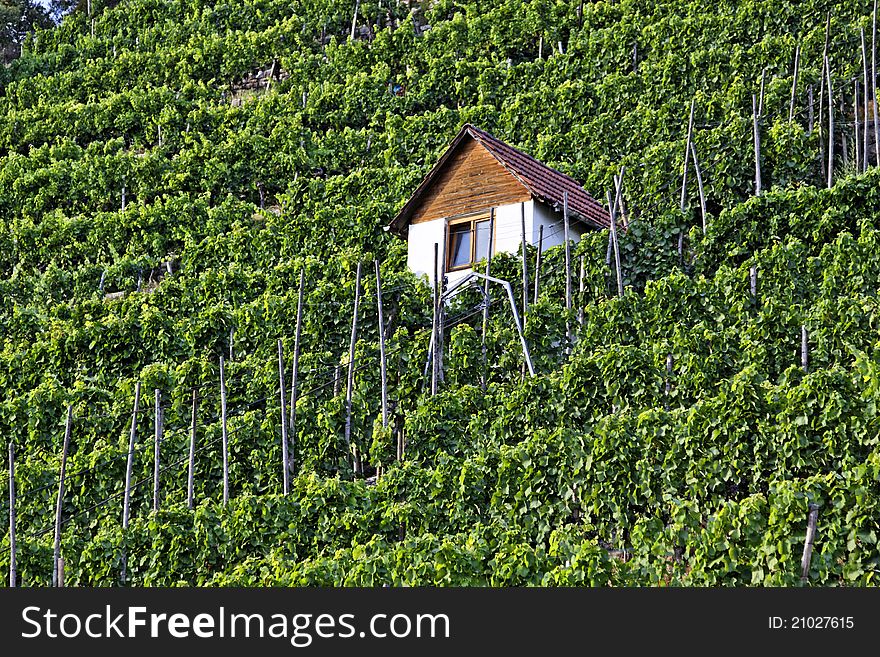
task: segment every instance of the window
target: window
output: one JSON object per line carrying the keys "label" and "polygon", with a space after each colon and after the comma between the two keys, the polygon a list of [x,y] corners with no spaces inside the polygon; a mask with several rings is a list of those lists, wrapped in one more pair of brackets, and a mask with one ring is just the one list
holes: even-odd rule
{"label": "window", "polygon": [[451,221],[448,227],[446,270],[451,271],[470,267],[475,263],[488,257],[489,241],[489,218],[485,212],[478,215]]}

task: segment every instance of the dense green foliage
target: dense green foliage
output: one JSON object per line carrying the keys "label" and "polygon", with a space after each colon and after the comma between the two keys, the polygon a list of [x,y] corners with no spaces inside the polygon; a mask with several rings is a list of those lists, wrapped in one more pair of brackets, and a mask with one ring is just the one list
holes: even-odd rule
{"label": "dense green foliage", "polygon": [[[836,93],[848,91],[860,70],[859,27],[870,27],[871,2],[568,2],[553,0],[361,1],[356,40],[350,39],[353,1],[257,0],[214,4],[191,0],[93,0],[93,22],[81,9],[27,39],[24,55],[0,73],[0,435],[17,447],[19,578],[34,586],[51,580],[54,505],[66,406],[75,409],[61,544],[71,585],[115,585],[126,552],[130,582],[139,585],[468,585],[797,585],[808,503],[820,504],[818,535],[809,581],[822,585],[874,585],[880,572],[880,413],[876,401],[880,387],[880,171],[857,175],[841,163],[833,189],[821,189],[819,129],[810,130],[806,88],[818,88],[827,10],[832,9],[830,50]],[[620,299],[606,257],[607,231],[589,235],[575,247],[584,264],[584,290],[566,316],[563,255],[558,247],[545,253],[539,298],[530,308],[525,330],[540,374],[523,380],[517,336],[500,298],[493,298],[488,334],[488,386],[481,391],[479,296],[468,290],[449,307],[445,383],[433,398],[423,375],[431,323],[431,290],[405,269],[405,244],[382,230],[463,122],[472,122],[581,180],[600,199],[623,164],[630,228],[620,239],[626,292]],[[407,439],[405,460],[396,461],[393,430],[381,428],[375,279],[365,275],[357,343],[352,435],[371,478],[354,477],[344,436],[344,389],[333,380],[347,365],[356,262],[381,261],[393,421]],[[276,339],[292,354],[299,271],[307,273],[294,443],[296,471],[288,497],[282,491]],[[696,141],[711,216],[704,237],[691,173],[688,212],[679,212],[680,173],[690,98],[697,99]],[[122,494],[134,382],[143,382],[131,526],[121,530]],[[220,355],[228,357],[231,501],[222,501],[218,369]],[[152,512],[152,390],[160,389],[166,404],[160,512]],[[750,102],[767,71],[762,123],[764,195],[754,199]],[[201,394],[194,511],[185,500],[191,390]],[[802,56],[794,121],[788,122],[792,59],[799,42]],[[495,273],[520,285],[518,257],[493,259]],[[286,75],[254,90],[242,84],[275,63]],[[838,161],[853,128],[852,115],[837,111]],[[800,368],[801,326],[809,333],[809,367]],[[758,294],[750,295],[749,268],[758,270]],[[575,341],[566,354],[566,321],[574,327]]]}

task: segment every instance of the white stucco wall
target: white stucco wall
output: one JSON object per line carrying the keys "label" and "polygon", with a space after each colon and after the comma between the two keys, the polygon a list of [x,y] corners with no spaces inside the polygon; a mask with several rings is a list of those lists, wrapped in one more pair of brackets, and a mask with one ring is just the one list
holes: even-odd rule
{"label": "white stucco wall", "polygon": [[[496,207],[495,215],[494,253],[515,253],[519,250],[521,239],[521,205],[525,215],[526,235],[530,244],[537,244],[540,226],[544,225],[544,237],[542,251],[563,243],[563,223],[561,211],[557,212],[551,207],[539,202],[528,201],[522,204],[517,203]],[[445,257],[445,237],[446,219],[438,219],[428,222],[409,225],[407,265],[417,275],[426,275],[430,283],[433,283],[434,252],[434,243],[439,244],[439,255],[441,264]],[[449,285],[453,284],[468,274],[472,270],[466,269],[448,273]],[[573,221],[571,225],[571,238],[577,242],[583,230]]]}

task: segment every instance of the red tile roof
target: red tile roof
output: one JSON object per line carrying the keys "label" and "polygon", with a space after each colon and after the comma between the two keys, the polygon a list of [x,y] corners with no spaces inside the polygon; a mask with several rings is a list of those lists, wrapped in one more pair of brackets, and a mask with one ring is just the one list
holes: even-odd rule
{"label": "red tile roof", "polygon": [[430,185],[449,157],[466,137],[470,137],[485,147],[523,186],[534,198],[549,204],[561,207],[563,203],[563,193],[567,191],[570,216],[596,228],[610,228],[610,217],[608,211],[582,188],[573,178],[545,165],[529,155],[502,142],[490,134],[466,123],[447,149],[394,219],[389,226],[391,232],[403,237],[410,219],[422,195]]}

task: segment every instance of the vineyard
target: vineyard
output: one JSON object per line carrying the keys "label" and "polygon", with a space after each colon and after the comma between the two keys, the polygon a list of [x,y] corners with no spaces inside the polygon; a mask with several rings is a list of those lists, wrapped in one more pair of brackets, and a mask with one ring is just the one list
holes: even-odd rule
{"label": "vineyard", "polygon": [[[875,38],[873,0],[636,1],[490,0],[239,0],[90,0],[56,26],[31,33],[0,78],[0,445],[12,455],[15,477],[2,476],[0,510],[6,519],[14,493],[16,585],[51,586],[56,553],[62,555],[67,586],[470,586],[796,586],[874,586],[880,577],[880,164],[870,69]],[[470,288],[447,306],[442,378],[434,395],[426,363],[432,331],[432,288],[406,269],[406,243],[383,230],[463,124],[469,121],[572,176],[603,201],[620,171],[628,229],[619,233],[622,296],[606,229],[571,245],[573,304],[567,311],[564,247],[542,253],[539,292],[529,302],[523,329],[538,375],[529,377],[506,298],[491,296],[483,346],[484,297]],[[523,298],[522,256],[535,276],[536,249],[492,257],[492,272]],[[811,504],[819,507],[812,558],[802,578],[804,540]],[[10,570],[12,531],[0,538],[0,568]],[[387,364],[387,422],[383,422],[380,336]],[[291,470],[285,494],[283,427]]]}

